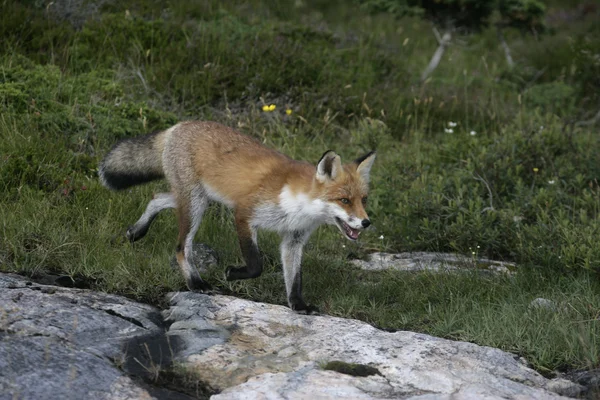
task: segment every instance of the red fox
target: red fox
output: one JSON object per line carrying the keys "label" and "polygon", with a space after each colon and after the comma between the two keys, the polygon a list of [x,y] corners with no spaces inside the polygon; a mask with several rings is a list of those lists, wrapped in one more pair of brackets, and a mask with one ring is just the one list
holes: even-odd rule
{"label": "red fox", "polygon": [[132,241],[140,239],[146,234],[153,220],[160,211],[169,208],[176,208],[179,231],[176,257],[189,289],[203,291],[210,288],[191,264],[192,243],[206,208],[211,200],[233,207],[236,228],[245,266],[226,268],[226,279],[233,280],[254,278],[261,275],[263,266],[262,258],[257,245],[257,228],[277,231],[283,237],[280,248],[289,307],[298,312],[309,313],[317,310],[304,302],[302,295],[301,255],[303,247],[314,230],[323,223],[335,225],[348,240],[357,240],[361,231],[371,224],[365,209],[368,191],[369,176],[376,154],[371,152],[348,164],[342,165],[340,156],[332,151],[325,152],[315,167],[309,163],[294,160],[229,127],[213,122],[188,121],[179,123],[164,131],[122,140],[115,145],[100,164],[99,174],[102,184],[113,191],[165,177],[172,192],[156,194],[138,221],[126,231],[127,238]]}

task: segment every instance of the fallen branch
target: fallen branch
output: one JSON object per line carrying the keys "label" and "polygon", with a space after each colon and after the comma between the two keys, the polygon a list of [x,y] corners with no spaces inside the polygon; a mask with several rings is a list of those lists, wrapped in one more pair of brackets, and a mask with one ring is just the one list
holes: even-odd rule
{"label": "fallen branch", "polygon": [[434,27],[433,30],[434,34],[438,40],[438,47],[431,59],[428,66],[423,72],[421,76],[421,81],[425,81],[430,75],[438,66],[448,45],[449,45],[452,38],[450,31],[446,32],[440,39],[438,31]]}
{"label": "fallen branch", "polygon": [[504,36],[502,27],[498,26],[497,27],[497,36],[504,51],[507,63],[511,69],[514,67],[514,61],[512,57],[510,48],[507,43]]}
{"label": "fallen branch", "polygon": [[598,111],[595,116],[588,120],[581,121],[577,121],[575,124],[575,126],[590,126],[594,125],[599,122],[600,122],[600,111]]}

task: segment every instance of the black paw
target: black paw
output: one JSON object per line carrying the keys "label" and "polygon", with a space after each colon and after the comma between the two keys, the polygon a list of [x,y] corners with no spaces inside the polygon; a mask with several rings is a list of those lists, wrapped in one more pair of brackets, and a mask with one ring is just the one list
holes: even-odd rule
{"label": "black paw", "polygon": [[228,266],[225,271],[225,276],[227,281],[231,281],[239,279],[238,276],[238,270],[240,269],[232,266]]}
{"label": "black paw", "polygon": [[195,279],[187,280],[186,285],[190,291],[207,294],[214,294],[218,292],[207,282],[201,279],[197,278]]}
{"label": "black paw", "polygon": [[318,307],[312,305],[308,305],[303,302],[301,303],[292,304],[291,307],[296,313],[304,315],[319,315],[320,313]]}
{"label": "black paw", "polygon": [[239,267],[230,266],[226,268],[225,275],[227,281],[239,280],[256,278],[256,277],[260,276],[262,271],[251,271],[245,266]]}
{"label": "black paw", "polygon": [[139,229],[135,229],[135,226],[129,226],[126,232],[126,238],[132,243],[144,237],[148,231],[148,229],[143,229],[145,228]]}

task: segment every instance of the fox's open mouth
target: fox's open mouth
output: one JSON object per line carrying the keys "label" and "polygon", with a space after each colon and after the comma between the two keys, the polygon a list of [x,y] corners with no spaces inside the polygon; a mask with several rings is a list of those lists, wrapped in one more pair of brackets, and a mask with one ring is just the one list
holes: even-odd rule
{"label": "fox's open mouth", "polygon": [[357,240],[361,232],[357,229],[352,228],[346,223],[340,219],[341,218],[335,217],[336,221],[339,228],[345,235],[348,239],[353,240]]}

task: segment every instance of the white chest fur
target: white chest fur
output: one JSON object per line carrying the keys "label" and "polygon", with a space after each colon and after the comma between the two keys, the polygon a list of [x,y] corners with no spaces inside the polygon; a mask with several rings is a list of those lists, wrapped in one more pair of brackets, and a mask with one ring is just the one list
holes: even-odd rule
{"label": "white chest fur", "polygon": [[265,203],[257,207],[254,213],[251,224],[256,227],[280,232],[287,231],[304,231],[314,228],[325,221],[326,209],[326,203],[319,199],[310,198],[306,193],[293,193],[286,184],[280,194],[278,203]]}

